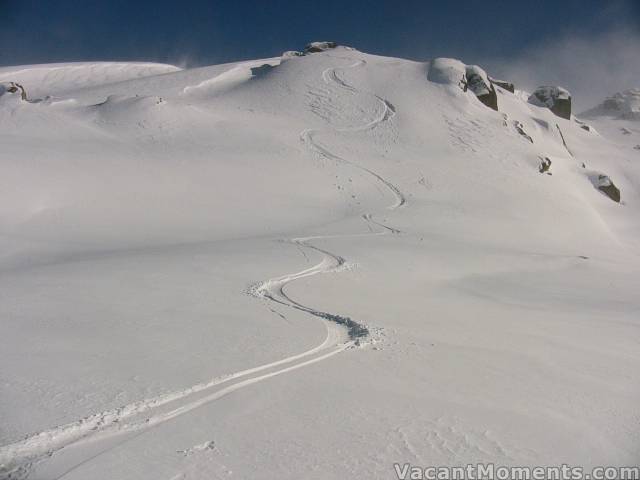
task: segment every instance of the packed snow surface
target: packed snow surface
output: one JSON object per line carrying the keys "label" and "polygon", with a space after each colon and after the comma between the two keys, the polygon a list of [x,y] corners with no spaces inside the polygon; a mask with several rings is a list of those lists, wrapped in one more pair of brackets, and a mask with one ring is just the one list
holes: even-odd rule
{"label": "packed snow surface", "polygon": [[[453,58],[424,63],[369,55],[349,48],[318,48],[318,52],[191,69],[152,64],[100,63],[22,66],[0,68],[0,84],[23,84],[29,100],[5,89],[0,102],[0,478],[57,479],[300,479],[395,478],[394,463],[427,466],[491,462],[498,465],[635,465],[640,457],[640,148],[640,130],[633,121],[598,117],[586,123],[557,117],[546,108],[527,103],[525,93],[499,90],[499,112],[489,109],[461,85],[467,66]],[[621,203],[612,201],[591,182],[603,174],[620,189]]]}

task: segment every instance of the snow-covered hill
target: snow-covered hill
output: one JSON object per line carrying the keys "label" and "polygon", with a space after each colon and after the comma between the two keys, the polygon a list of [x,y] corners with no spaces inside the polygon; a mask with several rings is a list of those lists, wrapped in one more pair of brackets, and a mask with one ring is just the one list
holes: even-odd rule
{"label": "snow-covered hill", "polygon": [[393,462],[426,466],[492,462],[499,464],[633,464],[640,456],[640,336],[640,212],[640,130],[632,120],[597,116],[561,118],[552,112],[554,100],[571,101],[565,89],[537,105],[516,88],[514,94],[480,68],[446,58],[424,63],[369,55],[350,48],[318,43],[303,55],[291,52],[277,58],[183,70],[166,65],[117,63],[45,65],[0,68],[0,337],[4,342],[0,354],[0,478],[319,478],[394,478]]}
{"label": "snow-covered hill", "polygon": [[631,120],[640,120],[640,89],[630,89],[623,92],[619,92],[606,99],[599,105],[583,113],[583,117],[595,118],[603,116],[608,117],[613,117],[614,119]]}

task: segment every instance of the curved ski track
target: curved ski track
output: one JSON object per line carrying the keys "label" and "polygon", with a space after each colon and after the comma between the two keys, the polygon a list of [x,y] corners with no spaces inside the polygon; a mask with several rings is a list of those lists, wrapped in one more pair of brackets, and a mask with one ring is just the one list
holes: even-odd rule
{"label": "curved ski track", "polygon": [[[270,279],[253,286],[249,291],[252,295],[303,311],[346,327],[349,335],[350,345],[359,345],[362,338],[368,337],[370,333],[367,327],[347,317],[314,309],[291,299],[285,292],[286,285],[298,279],[313,275],[340,271],[346,263],[344,258],[312,244],[311,240],[352,237],[353,234],[319,236],[291,239],[290,242],[301,248],[305,248],[321,253],[323,257],[320,263],[300,272]],[[394,196],[394,203],[387,208],[394,211],[406,204],[406,198],[399,188],[372,170],[337,155],[321,145],[313,138],[321,131],[310,129],[306,129],[301,132],[300,137],[304,144],[313,152],[325,158],[352,166],[372,176],[386,187]],[[382,108],[380,115],[364,125],[346,128],[333,129],[338,132],[358,132],[370,130],[387,121],[395,115],[395,109],[391,103],[376,95],[372,94],[380,103]],[[326,84],[334,84],[341,88],[353,93],[358,93],[357,89],[338,76],[337,68],[327,68],[322,73],[322,78]],[[402,233],[396,229],[374,220],[372,213],[367,213],[361,216],[370,226],[375,225],[384,229],[381,233],[372,231],[364,236]],[[366,65],[366,61],[360,60],[347,67],[354,68]]]}
{"label": "curved ski track", "polygon": [[[370,212],[361,216],[370,226],[370,233],[320,236],[289,239],[289,242],[301,248],[311,250],[322,255],[322,260],[317,264],[302,271],[263,281],[250,287],[248,293],[256,297],[305,312],[325,320],[327,335],[321,344],[307,351],[270,363],[216,378],[208,382],[195,385],[186,389],[133,403],[116,409],[96,414],[31,436],[21,441],[0,448],[0,479],[26,479],[36,465],[56,455],[64,455],[66,450],[74,460],[72,465],[54,478],[60,479],[88,462],[152,428],[252,384],[319,362],[360,344],[370,333],[368,328],[348,317],[315,309],[304,305],[291,298],[285,291],[286,285],[299,279],[325,273],[338,272],[347,266],[344,258],[312,244],[312,240],[393,234],[401,232],[375,220]],[[334,154],[314,140],[321,131],[308,129],[301,132],[300,137],[310,150],[323,157],[349,165],[369,174],[388,189],[394,197],[394,203],[387,208],[394,211],[406,204],[406,198],[397,187],[372,170]],[[335,130],[341,132],[354,132],[370,130],[392,118],[396,110],[388,101],[376,96],[382,107],[380,115],[365,125]],[[321,73],[323,81],[356,94],[358,90],[340,77],[336,68],[328,68]],[[367,64],[363,59],[346,68],[353,68]],[[372,229],[374,225],[384,230],[376,232]],[[87,449],[78,456],[77,449]],[[349,339],[343,338],[345,328]]]}

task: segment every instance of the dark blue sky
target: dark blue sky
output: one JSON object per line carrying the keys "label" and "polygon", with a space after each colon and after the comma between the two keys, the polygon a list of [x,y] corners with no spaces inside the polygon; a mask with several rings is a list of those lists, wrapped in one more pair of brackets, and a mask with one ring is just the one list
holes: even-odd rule
{"label": "dark blue sky", "polygon": [[137,0],[0,0],[0,65],[89,60],[142,60],[199,65],[279,55],[284,50],[300,49],[310,40],[333,40],[372,53],[418,59],[425,59],[435,56],[454,56],[469,62],[490,58],[512,58],[531,46],[565,35],[598,33],[621,26],[640,30],[640,1],[541,0],[520,5],[513,1],[415,1],[335,0],[301,1],[268,0],[255,2],[202,0],[165,1]]}

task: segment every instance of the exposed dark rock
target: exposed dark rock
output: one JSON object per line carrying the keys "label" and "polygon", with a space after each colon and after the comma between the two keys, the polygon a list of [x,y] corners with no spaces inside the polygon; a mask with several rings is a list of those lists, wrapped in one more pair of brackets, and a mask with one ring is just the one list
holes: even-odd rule
{"label": "exposed dark rock", "polygon": [[250,69],[253,76],[260,76],[265,74],[276,68],[275,66],[268,64],[263,64],[263,65],[256,67],[254,67]]}
{"label": "exposed dark rock", "polygon": [[497,94],[494,86],[491,83],[491,89],[489,93],[484,95],[478,95],[477,97],[482,103],[488,107],[494,109],[492,110],[498,111]]}
{"label": "exposed dark rock", "polygon": [[612,200],[619,203],[621,198],[620,191],[611,180],[607,175],[599,174],[596,179],[595,184],[598,189],[605,194]]}
{"label": "exposed dark rock", "polygon": [[304,53],[317,53],[336,48],[338,46],[336,42],[326,41],[320,42],[312,42],[305,46]]}
{"label": "exposed dark rock", "polygon": [[539,167],[539,172],[542,173],[548,172],[547,173],[551,174],[549,171],[552,163],[550,159],[547,157],[542,158],[541,156],[541,161]]}
{"label": "exposed dark rock", "polygon": [[571,118],[571,99],[558,99],[554,105],[551,110],[554,114],[562,118],[569,119]]}
{"label": "exposed dark rock", "polygon": [[534,143],[534,142],[531,136],[527,134],[524,128],[522,123],[516,120],[515,122],[514,120],[514,126],[517,132],[532,143]]}
{"label": "exposed dark rock", "polygon": [[594,128],[582,121],[576,118],[574,118],[575,123],[577,123],[580,127],[582,129],[589,132],[593,132],[595,131]]}
{"label": "exposed dark rock", "polygon": [[560,127],[557,123],[556,126],[562,140],[563,145],[567,151],[572,157],[574,156],[572,152],[569,148],[565,140],[564,136]]}
{"label": "exposed dark rock", "polygon": [[637,150],[640,150],[640,144],[638,144],[633,147],[633,148]]}
{"label": "exposed dark rock", "polygon": [[23,86],[15,82],[7,82],[5,83],[0,83],[0,96],[6,92],[12,94],[20,92],[21,98],[22,100],[27,101],[28,99],[26,92]]}
{"label": "exposed dark rock", "polygon": [[515,87],[513,83],[502,80],[500,80],[489,77],[490,82],[512,93],[516,92],[515,91]]}
{"label": "exposed dark rock", "polygon": [[562,118],[569,119],[571,118],[571,95],[565,88],[554,86],[541,86],[536,89],[532,95],[528,99],[529,103],[549,108],[554,114]]}
{"label": "exposed dark rock", "polygon": [[495,88],[484,71],[479,66],[471,65],[466,67],[466,88],[470,89],[484,105],[494,110],[498,111],[497,94]]}

